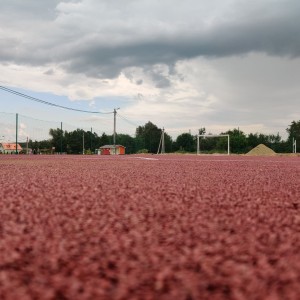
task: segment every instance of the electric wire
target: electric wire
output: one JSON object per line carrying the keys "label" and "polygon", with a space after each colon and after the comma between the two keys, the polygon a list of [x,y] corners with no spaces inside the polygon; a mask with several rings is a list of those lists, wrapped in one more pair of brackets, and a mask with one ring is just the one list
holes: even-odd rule
{"label": "electric wire", "polygon": [[140,126],[135,123],[129,120],[123,116],[118,113],[117,112],[117,116],[118,116],[129,124],[135,127],[139,127]]}
{"label": "electric wire", "polygon": [[0,89],[7,92],[24,98],[40,103],[47,105],[64,109],[74,111],[87,113],[96,114],[111,114],[114,112],[108,112],[90,111],[78,109],[73,108],[56,104],[46,101],[30,96],[16,91],[5,87],[4,86],[0,86]]}

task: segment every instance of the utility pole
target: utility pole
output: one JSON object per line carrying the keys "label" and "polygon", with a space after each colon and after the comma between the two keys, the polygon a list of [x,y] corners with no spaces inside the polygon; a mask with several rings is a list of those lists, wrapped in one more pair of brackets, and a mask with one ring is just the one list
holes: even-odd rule
{"label": "utility pole", "polygon": [[85,153],[84,140],[84,130],[83,133],[83,154],[82,152],[83,156]]}
{"label": "utility pole", "polygon": [[62,156],[62,150],[63,136],[62,126],[63,126],[61,121],[61,130],[60,145],[60,153]]}
{"label": "utility pole", "polygon": [[161,153],[164,154],[165,152],[165,138],[164,129],[163,127],[162,134],[162,146]]}
{"label": "utility pole", "polygon": [[[3,142],[1,142],[2,141],[4,141],[5,137],[6,136],[0,136],[0,137],[0,147],[2,143],[3,144]],[[2,145],[2,146],[3,146],[4,145]]]}
{"label": "utility pole", "polygon": [[163,127],[162,132],[158,148],[158,149],[157,153],[158,155],[160,150],[162,155],[163,154],[165,153],[165,140],[164,133],[164,129]]}
{"label": "utility pole", "polygon": [[114,109],[114,129],[113,138],[114,150],[114,154],[116,154],[116,118],[117,110],[121,108],[116,108],[118,109]]}
{"label": "utility pole", "polygon": [[293,153],[296,153],[297,151],[296,143],[296,139],[294,137],[293,140]]}
{"label": "utility pole", "polygon": [[16,115],[16,154],[18,154],[18,112]]}
{"label": "utility pole", "polygon": [[92,154],[92,137],[93,139],[92,126],[91,128],[91,140],[90,138],[91,147],[90,148]]}
{"label": "utility pole", "polygon": [[26,153],[28,156],[29,153],[28,146],[29,140],[27,136],[26,145]]}

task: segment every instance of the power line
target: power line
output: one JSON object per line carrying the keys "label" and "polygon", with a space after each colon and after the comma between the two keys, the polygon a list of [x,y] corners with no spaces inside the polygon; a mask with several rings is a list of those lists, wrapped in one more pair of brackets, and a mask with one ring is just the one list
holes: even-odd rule
{"label": "power line", "polygon": [[96,114],[111,114],[114,112],[105,112],[93,111],[89,111],[63,106],[46,101],[33,97],[30,96],[16,91],[5,87],[4,86],[0,86],[0,90],[1,89],[7,92],[24,98],[40,103],[47,105],[64,109],[74,111],[87,113]]}
{"label": "power line", "polygon": [[118,113],[117,115],[125,121],[131,125],[135,127],[139,127],[140,126],[131,121],[126,118]]}

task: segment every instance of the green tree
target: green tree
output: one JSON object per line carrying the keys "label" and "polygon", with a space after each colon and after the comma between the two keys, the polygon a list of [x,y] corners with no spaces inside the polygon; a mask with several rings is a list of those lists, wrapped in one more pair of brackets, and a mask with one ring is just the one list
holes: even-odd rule
{"label": "green tree", "polygon": [[52,147],[55,147],[55,151],[58,152],[65,152],[66,150],[66,141],[65,134],[67,134],[67,132],[58,128],[56,129],[51,129],[50,128],[49,133],[52,138],[51,139],[51,143]]}
{"label": "green tree", "polygon": [[[244,132],[240,130],[235,128],[236,129],[225,131],[227,132],[221,134],[229,134],[230,140],[230,152],[233,153],[246,153],[247,151],[247,138]],[[226,143],[227,145],[227,141],[226,139]]]}
{"label": "green tree", "polygon": [[[291,123],[286,130],[288,133],[288,145],[290,149],[292,149],[293,141],[294,138],[297,142],[297,152],[300,152],[300,120],[298,121],[292,121]],[[288,151],[291,152],[291,151],[292,150]]]}
{"label": "green tree", "polygon": [[[222,152],[226,148],[225,143],[223,147],[223,145],[219,144],[219,146],[217,145],[219,141],[220,142],[219,138],[213,137],[205,138],[207,137],[200,137],[199,143],[200,151],[201,152],[206,152],[204,153],[211,152],[217,152],[219,147]],[[207,134],[204,132],[200,134]],[[210,133],[207,135],[211,135]]]}
{"label": "green tree", "polygon": [[168,153],[173,151],[173,141],[171,136],[165,132],[165,151]]}
{"label": "green tree", "polygon": [[146,149],[151,153],[156,153],[158,148],[162,132],[163,131],[156,126],[156,125],[149,121],[143,126],[139,126],[136,130],[136,146],[137,146],[136,150]]}
{"label": "green tree", "polygon": [[[55,147],[56,152],[61,152],[61,140],[62,142],[62,152],[66,152],[70,154],[82,154],[83,150],[83,145],[85,150],[91,152],[89,153],[94,153],[95,149],[101,144],[101,138],[99,138],[97,134],[90,131],[85,131],[82,129],[77,129],[73,131],[69,132],[65,131],[63,132],[59,129],[50,129],[51,141],[51,146]],[[103,139],[108,138],[104,133]],[[84,146],[83,144],[84,141]]]}
{"label": "green tree", "polygon": [[248,152],[252,149],[256,147],[256,146],[260,144],[259,140],[258,135],[257,133],[250,133],[247,137],[247,152]]}
{"label": "green tree", "polygon": [[95,151],[97,143],[99,137],[98,137],[97,133],[91,131],[87,131],[87,139],[86,143],[87,141],[86,149],[89,149],[91,153],[95,153]]}
{"label": "green tree", "polygon": [[206,129],[207,128],[203,127],[199,129],[198,130],[198,134],[201,135],[205,135],[206,133]]}
{"label": "green tree", "polygon": [[136,152],[136,148],[135,139],[129,135],[127,134],[117,134],[116,140],[117,144],[118,144],[122,145],[126,147],[126,154],[131,154]]}
{"label": "green tree", "polygon": [[[65,133],[65,137],[67,146],[66,145],[67,151],[67,153],[74,154],[82,154],[83,152],[83,139],[84,141],[84,147],[85,149],[89,149],[89,145],[88,136],[87,132],[81,129],[77,129],[73,131],[68,133],[68,132]],[[83,138],[84,135],[84,140]]]}
{"label": "green tree", "polygon": [[284,144],[285,144],[282,140],[278,132],[275,136],[275,134],[269,134],[267,140],[268,138],[269,147],[275,151],[275,152],[279,153],[284,152]]}
{"label": "green tree", "polygon": [[[30,139],[29,138],[28,144],[28,148],[33,150],[34,149],[37,151],[41,151],[41,153],[51,153],[52,151],[52,147],[51,140],[46,140],[36,141],[38,140],[33,141]],[[24,143],[20,143],[21,147],[23,148],[23,152],[25,153],[27,148],[27,142],[22,142]]]}
{"label": "green tree", "polygon": [[189,133],[184,133],[180,135],[179,135],[176,140],[176,144],[179,150],[187,151],[188,152],[192,152],[196,151],[196,145],[195,138]]}
{"label": "green tree", "polygon": [[39,149],[42,150],[42,149],[45,150],[49,150],[51,153],[51,147],[52,149],[51,142],[50,140],[41,140],[43,141],[39,141]]}
{"label": "green tree", "polygon": [[106,134],[103,132],[101,136],[98,140],[97,147],[98,148],[102,146],[110,144],[110,137]]}

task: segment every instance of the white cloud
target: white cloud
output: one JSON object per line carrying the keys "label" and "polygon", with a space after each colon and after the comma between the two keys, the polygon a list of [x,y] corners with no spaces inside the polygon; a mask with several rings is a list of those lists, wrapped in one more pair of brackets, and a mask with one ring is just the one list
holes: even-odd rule
{"label": "white cloud", "polygon": [[284,132],[288,124],[299,116],[298,102],[300,91],[298,85],[300,61],[300,41],[298,31],[300,24],[300,2],[295,0],[279,1],[274,0],[258,1],[217,0],[205,1],[188,0],[184,1],[133,0],[123,1],[108,0],[48,1],[39,2],[32,0],[25,1],[17,0],[3,0],[0,21],[0,72],[6,76],[0,81],[2,85],[66,96],[72,101],[87,100],[90,107],[95,107],[104,98],[112,102],[111,107],[115,107],[115,102],[122,102],[122,112],[134,122],[152,121],[171,130],[193,130],[205,126],[208,130],[220,132],[238,126],[246,131]]}

